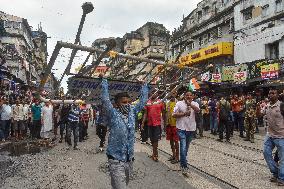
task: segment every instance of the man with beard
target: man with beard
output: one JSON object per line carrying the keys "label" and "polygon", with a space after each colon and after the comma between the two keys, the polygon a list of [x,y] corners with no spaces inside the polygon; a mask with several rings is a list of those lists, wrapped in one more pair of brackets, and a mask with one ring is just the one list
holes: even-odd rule
{"label": "man with beard", "polygon": [[139,102],[135,105],[130,105],[131,102],[130,97],[126,92],[116,94],[114,101],[115,101],[115,108],[112,104],[109,97],[108,87],[108,83],[106,79],[102,79],[102,84],[101,82],[102,89],[101,94],[102,104],[105,109],[108,116],[109,117],[107,125],[110,129],[108,141],[107,154],[111,179],[112,188],[117,189],[125,189],[129,182],[129,178],[132,173],[134,157],[135,128],[135,120],[136,116],[143,108],[147,100],[148,96],[148,86],[144,85],[142,88]]}

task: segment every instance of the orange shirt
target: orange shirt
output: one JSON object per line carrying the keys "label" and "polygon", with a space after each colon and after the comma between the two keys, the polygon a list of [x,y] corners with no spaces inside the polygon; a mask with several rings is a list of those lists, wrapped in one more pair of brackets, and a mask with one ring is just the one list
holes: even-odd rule
{"label": "orange shirt", "polygon": [[231,102],[232,111],[234,112],[238,112],[242,111],[243,107],[243,103],[242,100],[234,100],[234,98]]}

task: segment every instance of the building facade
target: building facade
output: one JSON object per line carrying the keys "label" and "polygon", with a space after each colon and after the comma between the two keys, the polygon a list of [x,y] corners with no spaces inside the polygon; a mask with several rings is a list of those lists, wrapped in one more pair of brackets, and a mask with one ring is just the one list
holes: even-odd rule
{"label": "building facade", "polygon": [[175,60],[179,54],[181,56],[177,62],[180,63],[191,66],[203,67],[209,64],[217,65],[232,64],[234,63],[233,49],[234,33],[234,6],[237,0],[202,0],[191,13],[182,20],[182,25],[172,33],[172,36],[167,57],[168,62],[175,61]]}
{"label": "building facade", "polygon": [[28,85],[32,85],[40,82],[40,76],[46,64],[47,58],[47,38],[46,34],[42,31],[40,26],[38,31],[32,31],[26,19],[0,12],[0,52],[2,58],[1,65],[8,70],[14,80],[19,83]]}
{"label": "building facade", "polygon": [[235,63],[246,63],[261,60],[265,60],[284,59],[284,0],[241,0],[234,8],[235,36],[234,45],[235,53],[234,51],[235,59]]}

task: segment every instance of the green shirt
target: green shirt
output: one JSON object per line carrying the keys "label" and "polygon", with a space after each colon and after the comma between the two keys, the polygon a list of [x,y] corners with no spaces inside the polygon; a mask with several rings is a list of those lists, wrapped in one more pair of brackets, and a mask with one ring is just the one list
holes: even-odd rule
{"label": "green shirt", "polygon": [[31,112],[32,110],[32,117],[34,121],[42,120],[41,119],[41,107],[42,109],[41,105],[32,105]]}

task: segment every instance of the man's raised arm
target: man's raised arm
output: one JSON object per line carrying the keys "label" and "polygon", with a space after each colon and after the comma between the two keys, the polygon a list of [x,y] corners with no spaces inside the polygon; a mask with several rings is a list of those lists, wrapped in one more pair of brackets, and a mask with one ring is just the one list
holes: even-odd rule
{"label": "man's raised arm", "polygon": [[111,110],[113,107],[113,106],[111,102],[109,97],[108,84],[107,79],[102,79],[101,86],[101,95],[102,105],[105,109],[106,108],[107,111]]}
{"label": "man's raised arm", "polygon": [[142,111],[142,110],[144,107],[148,99],[149,88],[146,82],[142,87],[140,94],[139,102],[136,104],[134,109],[137,113],[141,111]]}

